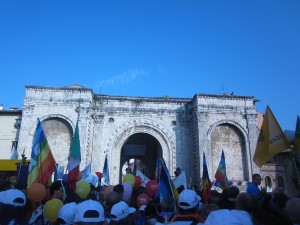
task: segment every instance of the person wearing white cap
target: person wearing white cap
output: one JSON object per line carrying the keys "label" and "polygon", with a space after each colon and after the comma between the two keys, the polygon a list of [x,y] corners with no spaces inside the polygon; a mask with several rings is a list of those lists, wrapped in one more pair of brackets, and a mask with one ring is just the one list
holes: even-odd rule
{"label": "person wearing white cap", "polygon": [[226,209],[218,210],[211,212],[205,221],[204,225],[224,225],[222,224],[231,225],[253,225],[253,222],[250,213],[252,209],[252,198],[249,194],[245,193],[240,193],[236,198],[236,209],[234,210],[230,210]]}
{"label": "person wearing white cap", "polygon": [[71,202],[64,205],[60,208],[58,215],[57,224],[59,224],[72,225],[74,221],[74,218],[77,207],[77,204],[75,202]]}
{"label": "person wearing white cap", "polygon": [[17,189],[7,189],[9,190],[1,191],[0,194],[0,224],[23,224],[26,219],[26,198],[25,194],[21,191]]}
{"label": "person wearing white cap", "polygon": [[78,204],[76,210],[74,218],[74,225],[95,225],[93,224],[102,225],[107,224],[105,223],[104,210],[102,206],[99,202],[92,200],[87,200]]}
{"label": "person wearing white cap", "polygon": [[200,224],[204,222],[203,218],[199,216],[199,203],[201,199],[199,195],[194,191],[189,189],[186,189],[181,192],[178,198],[179,214],[173,217],[172,221],[171,219],[171,224],[183,225],[188,224],[188,225],[193,224]]}
{"label": "person wearing white cap", "polygon": [[135,208],[131,207],[128,206],[126,202],[122,201],[118,203],[114,204],[111,210],[111,220],[109,224],[113,224],[114,225],[118,224],[119,225],[123,224],[130,225],[135,225],[134,216],[133,218],[132,212],[133,214],[136,210]]}

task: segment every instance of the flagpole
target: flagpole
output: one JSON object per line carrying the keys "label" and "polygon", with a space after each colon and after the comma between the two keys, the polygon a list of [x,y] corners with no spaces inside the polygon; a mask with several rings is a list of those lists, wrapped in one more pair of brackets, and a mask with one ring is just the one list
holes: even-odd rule
{"label": "flagpole", "polygon": [[[251,144],[249,134],[250,133],[249,128],[248,114],[247,112],[246,101],[244,98],[245,106],[245,113],[246,125],[247,125],[246,127],[248,131],[247,134],[249,149],[249,153],[250,161],[252,161],[251,147]],[[251,174],[253,174],[253,167],[252,162],[250,164]]]}
{"label": "flagpole", "polygon": [[60,172],[58,166],[60,165],[56,164],[56,171],[58,171],[57,175],[58,173],[58,178],[60,181],[62,189],[63,189],[64,199],[66,198],[66,194],[64,186],[61,178],[60,177]]}
{"label": "flagpole", "polygon": [[300,178],[299,175],[299,174],[295,160],[293,152],[293,149],[290,153],[290,154],[292,158],[293,164],[295,168],[298,180]]}
{"label": "flagpole", "polygon": [[[25,147],[21,156],[22,156],[22,161],[21,161],[18,173],[17,178],[17,184],[19,179],[19,178],[22,166],[23,162],[23,158],[25,158],[25,156],[24,152],[26,147]],[[24,161],[25,161],[25,160],[24,159]]]}

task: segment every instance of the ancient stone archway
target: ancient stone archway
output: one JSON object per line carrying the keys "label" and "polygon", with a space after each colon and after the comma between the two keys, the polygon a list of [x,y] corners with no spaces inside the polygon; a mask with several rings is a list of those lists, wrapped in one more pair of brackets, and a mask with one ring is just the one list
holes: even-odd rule
{"label": "ancient stone archway", "polygon": [[[117,132],[110,139],[117,141],[112,145],[111,144],[111,149],[107,151],[111,158],[112,166],[114,169],[111,173],[113,183],[118,183],[121,178],[120,173],[121,169],[121,153],[123,148],[129,139],[131,142],[130,137],[135,138],[135,134],[141,135],[150,140],[149,143],[155,143],[157,147],[157,153],[161,155],[165,160],[171,174],[174,172],[176,165],[176,158],[174,142],[171,137],[168,131],[162,127],[157,123],[153,121],[136,120],[131,122],[133,123],[124,124],[117,129],[116,128]],[[123,158],[123,163],[125,162]]]}
{"label": "ancient stone archway", "polygon": [[[120,170],[125,162],[130,163],[128,160],[133,159],[133,173],[137,169],[141,170],[149,179],[154,179],[155,173],[155,168],[157,157],[162,155],[162,148],[160,144],[156,138],[149,134],[143,133],[137,133],[130,136],[124,144],[121,151],[120,162]],[[139,165],[135,164],[139,162]]]}

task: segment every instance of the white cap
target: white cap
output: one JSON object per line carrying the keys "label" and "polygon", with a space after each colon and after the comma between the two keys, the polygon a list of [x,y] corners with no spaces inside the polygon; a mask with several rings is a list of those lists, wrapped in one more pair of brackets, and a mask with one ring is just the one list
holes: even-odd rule
{"label": "white cap", "polygon": [[102,206],[99,202],[92,200],[87,200],[78,204],[77,207],[74,219],[74,222],[100,222],[105,221],[104,212],[104,210]]}
{"label": "white cap", "polygon": [[58,214],[58,218],[59,220],[63,220],[65,223],[66,224],[73,224],[74,220],[74,216],[77,208],[77,204],[75,202],[71,202],[66,204],[61,207],[59,212]]}
{"label": "white cap", "polygon": [[111,220],[116,221],[118,221],[126,217],[131,213],[135,212],[137,210],[134,208],[130,207],[123,201],[122,201],[118,203],[114,204],[111,210]]}
{"label": "white cap", "polygon": [[17,207],[18,206],[25,206],[26,202],[26,198],[25,194],[21,191],[17,189],[8,189],[8,190],[0,192],[0,202],[4,204],[12,205]]}
{"label": "white cap", "polygon": [[196,207],[199,203],[201,199],[201,198],[195,191],[188,189],[186,189],[181,192],[178,198],[178,204],[180,208],[185,209],[190,209]]}

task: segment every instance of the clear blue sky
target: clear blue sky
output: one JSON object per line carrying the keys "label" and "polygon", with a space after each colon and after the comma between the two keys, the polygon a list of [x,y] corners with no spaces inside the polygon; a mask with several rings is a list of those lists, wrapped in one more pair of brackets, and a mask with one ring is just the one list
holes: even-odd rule
{"label": "clear blue sky", "polygon": [[25,94],[25,85],[64,86],[77,83],[93,89],[94,93],[101,93],[115,95],[160,97],[166,95],[173,97],[185,97],[192,98],[195,93],[220,94],[224,91],[229,93],[233,92],[237,95],[254,96],[261,101],[257,104],[257,109],[264,113],[268,104],[284,130],[294,130],[297,116],[300,112],[300,0],[220,0],[216,1],[212,0],[135,0],[87,0],[50,0],[27,1],[3,0],[0,3],[0,103],[7,109],[14,106],[21,107]]}

